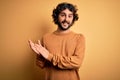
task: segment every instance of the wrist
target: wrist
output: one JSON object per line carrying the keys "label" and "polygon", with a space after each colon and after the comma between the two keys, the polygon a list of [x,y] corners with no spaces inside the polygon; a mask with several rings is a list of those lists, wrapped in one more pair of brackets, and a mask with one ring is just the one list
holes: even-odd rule
{"label": "wrist", "polygon": [[48,58],[49,54],[49,52],[47,52],[44,56],[46,60]]}

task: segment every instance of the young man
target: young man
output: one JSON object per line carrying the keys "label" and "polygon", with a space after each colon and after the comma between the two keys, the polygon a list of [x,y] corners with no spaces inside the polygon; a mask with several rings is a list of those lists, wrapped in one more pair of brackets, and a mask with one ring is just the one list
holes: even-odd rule
{"label": "young man", "polygon": [[44,35],[41,42],[42,42],[42,46],[39,40],[38,39],[38,43],[33,43],[30,39],[29,41],[30,47],[31,47],[33,51],[37,53],[37,66],[38,64],[41,68],[45,68],[46,71],[45,76],[45,80],[80,80],[80,79],[79,75],[78,70],[80,67],[82,63],[84,57],[85,45],[85,40],[83,35],[82,34],[78,34],[71,31],[70,28],[74,23],[74,22],[78,20],[78,16],[76,7],[72,4],[68,3],[64,2],[66,3],[61,3],[53,10],[53,14],[52,16],[55,24],[59,25],[58,26],[57,30],[52,33]]}

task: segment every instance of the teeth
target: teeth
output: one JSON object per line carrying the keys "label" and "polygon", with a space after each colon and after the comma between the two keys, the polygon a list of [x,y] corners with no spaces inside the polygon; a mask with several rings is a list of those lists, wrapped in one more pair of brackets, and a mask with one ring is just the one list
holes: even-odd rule
{"label": "teeth", "polygon": [[62,23],[65,24],[69,24],[67,23]]}

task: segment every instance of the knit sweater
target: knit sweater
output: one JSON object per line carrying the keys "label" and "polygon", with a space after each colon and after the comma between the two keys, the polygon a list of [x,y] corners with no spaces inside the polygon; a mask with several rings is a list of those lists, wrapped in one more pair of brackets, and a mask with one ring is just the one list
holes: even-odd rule
{"label": "knit sweater", "polygon": [[42,56],[38,55],[37,58],[37,66],[38,64],[41,68],[45,68],[45,80],[80,80],[80,76],[79,75],[78,70],[80,67],[83,61],[85,49],[85,39],[83,35],[82,34],[78,34],[71,31],[72,32],[66,33],[58,33],[56,30],[55,32],[47,34],[44,36],[43,36],[42,40],[42,44],[49,52],[50,53],[46,61]]}

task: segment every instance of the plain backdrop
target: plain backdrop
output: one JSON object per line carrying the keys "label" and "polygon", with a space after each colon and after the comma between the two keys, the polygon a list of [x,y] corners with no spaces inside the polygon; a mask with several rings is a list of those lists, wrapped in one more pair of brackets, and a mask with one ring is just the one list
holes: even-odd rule
{"label": "plain backdrop", "polygon": [[0,80],[44,80],[43,76],[44,71],[38,67],[36,66],[35,59],[35,53],[31,50],[29,46],[28,41],[30,38],[33,42],[37,42],[37,40],[41,38],[45,33],[49,32],[53,32],[57,27],[53,22],[51,15],[52,15],[52,11],[56,6],[58,3],[63,2],[69,2],[74,4],[77,5],[79,17],[79,20],[72,26],[71,30],[75,31],[73,32],[81,33],[85,36],[86,40],[86,46],[85,57],[82,65],[79,71],[81,79],[82,80],[120,80],[120,0],[48,0],[0,0]]}

